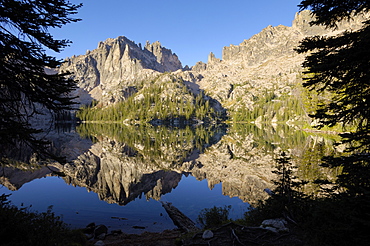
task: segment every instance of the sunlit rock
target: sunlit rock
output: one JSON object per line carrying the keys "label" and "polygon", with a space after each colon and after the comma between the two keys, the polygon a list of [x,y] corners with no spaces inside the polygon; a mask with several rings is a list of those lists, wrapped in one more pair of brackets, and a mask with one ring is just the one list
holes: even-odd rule
{"label": "sunlit rock", "polygon": [[99,43],[97,48],[84,55],[76,56],[66,59],[65,63],[60,67],[60,71],[68,71],[73,73],[72,77],[78,81],[78,89],[74,94],[78,95],[87,94],[77,101],[85,104],[91,102],[92,99],[105,101],[106,103],[121,100],[125,98],[123,91],[131,86],[136,86],[139,82],[153,79],[161,73],[175,71],[183,68],[176,54],[169,49],[162,47],[158,41],[151,44],[148,42],[143,50],[139,45],[123,36],[108,40]]}

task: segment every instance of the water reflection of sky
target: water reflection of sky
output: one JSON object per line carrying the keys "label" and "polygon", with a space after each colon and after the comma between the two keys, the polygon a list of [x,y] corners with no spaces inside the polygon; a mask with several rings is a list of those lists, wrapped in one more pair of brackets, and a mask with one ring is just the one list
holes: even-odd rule
{"label": "water reflection of sky", "polygon": [[[88,192],[85,188],[72,186],[65,183],[63,179],[56,177],[48,177],[37,179],[23,185],[19,190],[12,192],[4,187],[0,187],[0,194],[7,194],[12,193],[10,200],[17,206],[28,206],[32,205],[31,210],[36,211],[43,212],[47,210],[48,206],[53,205],[53,212],[57,215],[61,215],[64,221],[74,227],[83,227],[92,222],[99,224],[104,224],[110,227],[110,229],[121,229],[125,232],[134,233],[141,233],[143,230],[133,229],[132,226],[144,226],[150,231],[159,231],[174,228],[173,223],[159,202],[152,199],[146,200],[145,195],[136,199],[125,206],[120,206],[116,204],[109,204],[104,201],[99,200],[98,195],[92,192]],[[170,202],[190,218],[195,221],[200,211],[205,208],[210,208],[216,206],[233,205],[230,214],[232,218],[241,218],[250,205],[244,203],[238,198],[232,198],[222,195],[222,184],[217,184],[211,191],[208,187],[207,180],[199,181],[191,176],[187,177],[183,175],[181,180],[177,187],[170,193],[166,194],[161,197],[161,201],[166,201]]]}

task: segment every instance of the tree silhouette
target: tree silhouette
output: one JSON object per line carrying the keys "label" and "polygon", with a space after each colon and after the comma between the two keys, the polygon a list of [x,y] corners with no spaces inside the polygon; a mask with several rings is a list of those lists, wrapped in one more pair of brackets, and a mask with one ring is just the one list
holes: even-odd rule
{"label": "tree silhouette", "polygon": [[[370,107],[370,20],[365,20],[362,27],[354,32],[349,30],[335,36],[320,37],[320,36],[309,37],[303,40],[297,50],[301,53],[309,52],[302,66],[306,69],[305,73],[310,75],[305,78],[304,86],[319,92],[328,92],[331,96],[328,101],[321,103],[316,111],[312,116],[317,119],[319,123],[318,127],[342,124],[349,132],[342,135],[342,142],[348,146],[345,153],[338,157],[329,156],[324,158],[323,166],[340,167],[341,173],[337,178],[336,185],[329,189],[328,199],[322,199],[320,204],[313,206],[311,224],[316,227],[316,232],[311,234],[319,238],[322,245],[366,245],[369,239],[369,234],[365,233],[370,229],[370,217],[368,211],[370,207]],[[309,0],[300,2],[299,8],[303,9],[311,9],[316,19],[310,24],[317,25],[323,25],[329,28],[336,28],[339,21],[350,19],[358,15],[362,15],[369,11],[370,1],[362,1],[348,0],[344,1],[334,0]]]}
{"label": "tree silhouette", "polygon": [[[343,166],[346,172],[339,179],[346,188],[352,188],[356,186],[348,183],[349,179],[356,182],[356,178],[349,178],[348,175],[360,175],[357,184],[370,191],[370,179],[364,177],[370,177],[370,171],[368,167],[370,162],[369,154],[370,148],[370,70],[368,64],[370,64],[370,20],[365,20],[362,28],[356,31],[347,31],[336,36],[324,37],[315,36],[304,39],[298,49],[299,53],[310,52],[302,66],[307,69],[306,74],[312,74],[305,79],[304,86],[319,92],[329,91],[332,95],[329,101],[321,104],[317,110],[312,116],[319,120],[319,127],[326,125],[331,126],[339,124],[356,128],[349,133],[342,134],[343,142],[351,145],[346,151],[357,153],[344,157],[327,159],[328,164],[334,166]],[[317,19],[311,24],[319,24],[334,28],[339,20],[350,18],[368,11],[370,1],[323,1],[313,0],[311,1],[302,1],[300,8],[311,8]]]}
{"label": "tree silhouette", "polygon": [[[45,69],[57,67],[62,63],[53,57],[46,55],[45,49],[50,49],[58,53],[71,42],[67,40],[57,40],[48,32],[49,28],[59,28],[68,23],[79,21],[80,20],[68,16],[75,14],[80,5],[75,5],[65,0],[0,0],[0,102],[0,143],[14,150],[24,144],[42,154],[48,155],[44,145],[46,141],[38,140],[35,134],[41,131],[32,127],[29,122],[30,117],[41,114],[44,109],[57,113],[71,108],[73,101],[69,94],[76,86],[74,81],[65,77],[66,74],[47,73]],[[7,157],[6,149],[0,148],[1,157]]]}
{"label": "tree silhouette", "polygon": [[330,28],[336,28],[339,21],[345,19],[349,20],[355,15],[360,14],[364,11],[368,11],[370,7],[370,1],[364,0],[303,0],[298,6],[301,10],[306,9],[310,9],[315,14],[316,20],[312,21],[311,25],[323,25]]}

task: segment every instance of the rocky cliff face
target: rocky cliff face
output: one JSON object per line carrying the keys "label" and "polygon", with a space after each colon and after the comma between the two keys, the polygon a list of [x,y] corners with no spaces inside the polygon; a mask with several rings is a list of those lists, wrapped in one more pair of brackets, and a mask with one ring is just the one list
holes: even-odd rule
{"label": "rocky cliff face", "polygon": [[121,36],[115,39],[109,39],[99,43],[97,49],[88,52],[84,55],[76,56],[66,59],[65,63],[60,67],[60,71],[68,71],[74,73],[73,78],[77,80],[79,88],[75,94],[80,97],[79,102],[88,103],[93,99],[100,100],[105,96],[105,100],[110,100],[115,101],[125,96],[124,93],[132,86],[136,86],[138,82],[151,79],[161,73],[175,71],[182,68],[181,63],[176,55],[172,51],[161,46],[160,42],[155,42],[151,44],[148,41],[143,49],[140,43],[138,45],[125,37]]}
{"label": "rocky cliff face", "polygon": [[304,54],[297,54],[294,50],[304,37],[315,35],[334,35],[346,30],[355,30],[362,26],[362,22],[365,18],[361,16],[349,21],[342,21],[339,25],[337,30],[328,30],[320,26],[310,26],[309,24],[313,17],[309,11],[298,12],[290,27],[281,25],[274,27],[269,25],[259,33],[237,45],[232,45],[223,48],[221,60],[217,58],[211,52],[207,63],[199,62],[190,69],[182,69],[181,63],[176,55],[172,51],[161,46],[160,42],[148,43],[143,47],[122,36],[115,39],[109,39],[99,43],[97,49],[88,52],[84,55],[68,58],[59,70],[63,71],[67,70],[74,73],[74,78],[79,81],[79,88],[75,93],[79,98],[79,102],[88,103],[93,99],[108,103],[123,100],[137,91],[136,88],[144,81],[151,81],[161,73],[168,72],[184,80],[196,95],[202,90],[216,102],[219,108],[223,107],[232,111],[241,108],[253,109],[255,105],[255,100],[268,91],[274,92],[276,98],[294,93],[295,87],[302,82],[301,65],[304,60]]}
{"label": "rocky cliff face", "polygon": [[71,184],[86,187],[99,195],[99,198],[110,203],[116,203],[124,205],[132,201],[143,194],[148,198],[159,200],[161,196],[172,191],[172,189],[176,188],[183,174],[189,174],[195,167],[191,165],[183,165],[184,160],[188,161],[197,158],[202,145],[205,147],[213,143],[218,142],[224,133],[223,131],[217,132],[208,138],[207,141],[196,141],[191,134],[187,135],[185,131],[171,131],[165,128],[138,129],[133,127],[126,127],[119,130],[126,133],[122,135],[114,134],[115,130],[105,133],[97,131],[89,133],[94,135],[100,140],[88,150],[74,159],[68,164],[64,166],[63,171],[66,175],[66,181]]}
{"label": "rocky cliff face", "polygon": [[184,72],[180,74],[184,79],[196,84],[209,95],[219,101],[226,108],[230,110],[235,110],[244,107],[252,110],[255,105],[255,100],[268,91],[272,91],[277,99],[282,95],[290,95],[294,93],[295,87],[302,82],[301,65],[304,60],[304,54],[297,54],[294,49],[298,46],[300,41],[307,36],[318,35],[332,35],[337,34],[345,30],[355,30],[362,26],[363,16],[350,21],[342,21],[339,25],[337,30],[328,30],[320,26],[310,26],[309,23],[313,18],[308,10],[303,12],[297,13],[291,27],[284,26],[280,25],[275,27],[269,26],[264,29],[259,33],[237,45],[232,45],[223,48],[222,55],[222,59],[218,59],[211,53],[208,58],[208,63],[199,62],[189,71]]}
{"label": "rocky cliff face", "polygon": [[[0,184],[3,185],[12,191],[20,189],[24,184],[36,179],[42,178],[46,176],[50,176],[57,175],[57,173],[63,171],[63,165],[57,162],[40,162],[38,155],[34,153],[34,150],[25,145],[21,145],[21,152],[17,149],[8,151],[8,156],[12,158],[7,165],[0,166]],[[87,139],[82,139],[75,131],[68,132],[64,132],[60,129],[56,130],[51,130],[47,135],[43,134],[46,140],[50,141],[50,150],[56,154],[56,155],[65,157],[67,161],[73,161],[90,149],[92,142]]]}

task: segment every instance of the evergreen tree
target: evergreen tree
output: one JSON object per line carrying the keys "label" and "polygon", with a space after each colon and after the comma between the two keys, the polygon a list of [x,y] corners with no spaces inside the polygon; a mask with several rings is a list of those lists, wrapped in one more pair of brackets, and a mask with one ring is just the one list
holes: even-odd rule
{"label": "evergreen tree", "polygon": [[[11,149],[21,143],[25,144],[41,154],[48,154],[44,149],[45,142],[37,140],[34,134],[40,131],[32,128],[29,123],[29,118],[36,114],[41,114],[39,109],[44,108],[57,113],[71,108],[73,103],[69,93],[75,86],[75,81],[65,78],[65,74],[47,74],[44,68],[56,68],[62,63],[53,57],[45,55],[45,49],[50,49],[59,53],[70,41],[54,39],[47,29],[52,28],[59,28],[68,23],[75,22],[79,20],[68,16],[75,14],[80,5],[75,5],[65,0],[45,0],[41,1],[29,0],[0,0],[0,89],[0,142]],[[1,157],[5,156],[5,149],[1,148]]]}
{"label": "evergreen tree", "polygon": [[[370,101],[370,20],[364,20],[362,28],[355,31],[347,31],[336,36],[316,37],[309,37],[303,40],[298,49],[299,53],[310,52],[302,66],[308,70],[304,73],[311,75],[305,78],[304,86],[319,92],[329,92],[331,96],[330,100],[321,103],[316,111],[312,116],[318,120],[320,127],[341,124],[345,127],[350,125],[356,128],[349,133],[342,134],[342,142],[348,143],[347,153],[339,157],[325,157],[324,164],[330,167],[341,167],[342,173],[338,176],[337,185],[342,188],[328,194],[331,200],[326,200],[325,205],[315,211],[321,216],[320,220],[325,222],[321,228],[326,228],[326,232],[321,234],[321,242],[329,242],[334,245],[367,245],[369,237],[368,231],[370,227],[370,217],[368,211],[370,204],[370,115],[369,107]],[[339,21],[348,19],[369,11],[370,1],[306,0],[299,5],[301,9],[311,9],[316,18],[311,24],[316,25],[323,25],[329,28],[336,28]],[[326,211],[322,213],[324,207],[330,207],[331,214]],[[336,216],[341,213],[340,221]]]}
{"label": "evergreen tree", "polygon": [[[368,66],[370,62],[370,20],[366,20],[362,28],[356,31],[347,31],[336,36],[326,37],[311,37],[304,39],[298,49],[299,53],[310,52],[303,65],[307,69],[306,74],[311,74],[305,80],[304,86],[322,92],[328,91],[332,94],[330,102],[322,103],[312,116],[318,120],[321,127],[325,125],[332,126],[340,123],[346,126],[355,124],[356,128],[352,133],[342,134],[343,142],[352,144],[346,151],[356,151],[357,153],[346,157],[326,159],[329,165],[344,167],[345,172],[339,179],[346,188],[351,188],[355,194],[362,194],[370,192],[370,168],[368,168],[370,161],[369,155],[370,147],[370,113],[369,109],[370,97],[370,70]],[[300,9],[311,8],[317,19],[311,24],[319,24],[335,28],[339,20],[350,18],[368,10],[370,1],[325,1],[313,0],[301,2]],[[349,180],[356,183],[349,184]]]}

